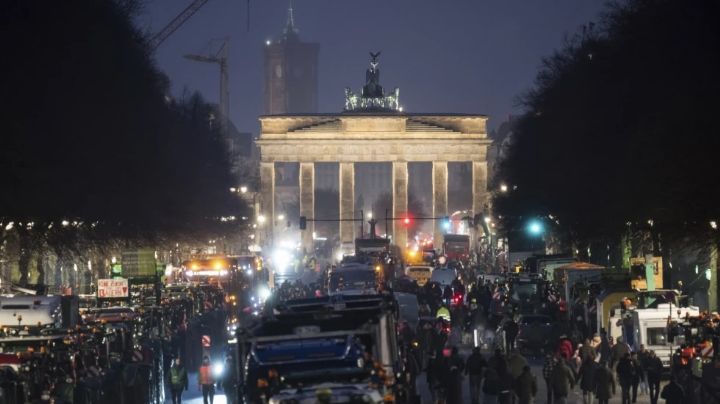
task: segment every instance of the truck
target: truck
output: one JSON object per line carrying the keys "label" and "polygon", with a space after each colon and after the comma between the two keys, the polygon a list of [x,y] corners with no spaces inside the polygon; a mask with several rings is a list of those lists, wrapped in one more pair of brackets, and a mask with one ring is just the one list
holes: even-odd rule
{"label": "truck", "polygon": [[668,325],[673,321],[679,321],[688,316],[692,317],[699,316],[700,312],[697,306],[680,307],[670,303],[661,303],[654,308],[636,309],[628,311],[622,320],[623,324],[622,334],[625,341],[636,350],[643,344],[646,349],[655,351],[656,355],[660,358],[665,368],[669,368],[671,363],[674,350],[668,334]]}
{"label": "truck", "polygon": [[[237,339],[239,378],[238,385],[244,386],[240,394],[246,402],[266,402],[276,395],[283,395],[290,389],[308,389],[323,383],[332,383],[336,386],[366,384],[372,374],[384,373],[386,378],[384,386],[393,386],[395,376],[402,373],[396,331],[398,312],[397,302],[389,295],[373,295],[351,296],[338,295],[327,297],[286,301],[275,306],[254,325],[238,330]],[[390,387],[382,393],[387,402],[395,395],[394,387]]]}
{"label": "truck", "polygon": [[331,296],[340,294],[345,295],[357,295],[368,294],[373,295],[377,293],[381,268],[380,266],[373,266],[371,263],[347,262],[342,264],[338,267],[330,270],[328,274],[327,294]]}
{"label": "truck", "polygon": [[557,267],[579,261],[577,259],[568,254],[562,254],[540,255],[535,254],[525,259],[523,267],[523,272],[539,274],[547,280],[552,281],[553,280],[554,270]]}
{"label": "truck", "polygon": [[[622,331],[621,326],[617,324],[623,317],[624,312],[630,310],[630,308],[638,309],[655,308],[660,304],[665,303],[670,303],[680,306],[680,292],[676,290],[665,290],[643,291],[625,288],[618,289],[609,289],[605,290],[596,297],[596,332],[601,333],[604,329],[611,337],[616,338],[622,335]],[[630,303],[631,307],[625,307],[627,301]]]}
{"label": "truck", "polygon": [[443,251],[448,260],[453,261],[458,261],[467,262],[470,257],[470,239],[469,235],[455,234],[443,234]]}
{"label": "truck", "polygon": [[38,334],[42,329],[55,328],[61,328],[66,329],[73,328],[78,324],[79,316],[79,302],[77,296],[60,296],[56,295],[46,296],[39,296],[31,295],[25,296],[16,295],[0,297],[0,324],[14,334],[27,333]]}
{"label": "truck", "polygon": [[573,297],[573,292],[576,287],[585,286],[596,283],[600,283],[604,267],[588,263],[580,262],[576,262],[556,267],[553,272],[553,282],[558,286],[563,298],[569,303]]}

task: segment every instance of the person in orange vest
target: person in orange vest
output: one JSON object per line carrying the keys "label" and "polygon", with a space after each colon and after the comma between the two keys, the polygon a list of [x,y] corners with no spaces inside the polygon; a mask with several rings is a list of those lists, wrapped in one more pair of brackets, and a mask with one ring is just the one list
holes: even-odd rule
{"label": "person in orange vest", "polygon": [[212,374],[212,369],[209,358],[206,354],[202,359],[202,364],[199,369],[198,376],[198,381],[199,389],[201,389],[203,396],[203,404],[213,404],[215,390],[214,389],[215,382],[214,378]]}

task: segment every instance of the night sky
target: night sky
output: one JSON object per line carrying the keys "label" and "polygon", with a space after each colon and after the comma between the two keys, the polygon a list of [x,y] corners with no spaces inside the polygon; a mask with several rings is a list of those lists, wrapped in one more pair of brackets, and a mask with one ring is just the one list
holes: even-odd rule
{"label": "night sky", "polygon": [[[515,98],[531,85],[542,58],[561,45],[565,37],[574,33],[585,23],[597,19],[605,2],[598,0],[294,0],[295,19],[302,41],[320,43],[319,88],[319,112],[340,112],[343,106],[343,88],[349,86],[356,92],[362,85],[369,58],[368,51],[380,51],[381,84],[387,89],[400,87],[400,100],[406,112],[451,112],[484,114],[490,117],[490,127],[494,128],[511,114],[518,112]],[[240,130],[257,133],[259,128],[257,117],[263,113],[263,48],[266,40],[279,37],[285,24],[288,0],[250,0],[250,31],[246,30],[246,0],[209,0],[207,4],[161,45],[155,55],[158,66],[170,77],[174,95],[180,95],[184,89],[200,91],[210,102],[217,102],[219,82],[218,66],[185,60],[181,55],[189,53],[207,54],[211,40],[228,36],[231,42],[230,65],[231,118]],[[192,0],[146,0],[146,5],[137,22],[142,31],[158,32]]]}

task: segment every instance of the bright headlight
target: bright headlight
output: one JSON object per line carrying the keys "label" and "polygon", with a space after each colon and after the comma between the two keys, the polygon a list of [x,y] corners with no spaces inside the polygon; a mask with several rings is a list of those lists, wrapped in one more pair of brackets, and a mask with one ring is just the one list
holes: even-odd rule
{"label": "bright headlight", "polygon": [[271,293],[269,289],[265,286],[259,286],[257,292],[259,300],[264,301],[268,299],[271,295]]}
{"label": "bright headlight", "polygon": [[291,261],[292,257],[289,251],[284,249],[276,249],[274,252],[272,257],[274,265],[278,273],[284,273]]}
{"label": "bright headlight", "polygon": [[224,371],[224,364],[222,363],[215,363],[212,368],[213,375],[216,377],[221,377]]}

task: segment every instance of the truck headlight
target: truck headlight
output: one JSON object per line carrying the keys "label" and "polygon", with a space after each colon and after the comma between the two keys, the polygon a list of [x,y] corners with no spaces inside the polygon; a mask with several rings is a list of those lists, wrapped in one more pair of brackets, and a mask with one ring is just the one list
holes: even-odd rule
{"label": "truck headlight", "polygon": [[224,364],[222,363],[215,363],[213,366],[212,370],[213,374],[216,377],[221,377],[224,371]]}

